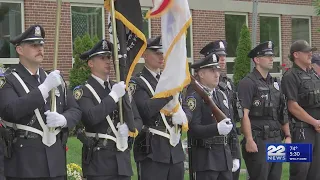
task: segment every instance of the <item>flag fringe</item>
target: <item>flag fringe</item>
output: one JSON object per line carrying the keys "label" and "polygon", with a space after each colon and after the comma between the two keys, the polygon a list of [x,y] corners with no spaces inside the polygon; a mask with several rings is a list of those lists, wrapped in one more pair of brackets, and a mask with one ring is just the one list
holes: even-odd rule
{"label": "flag fringe", "polygon": [[[161,114],[162,113],[166,116],[172,116],[172,114],[177,112],[180,106],[181,106],[179,102],[173,109],[172,111],[168,111],[164,109],[160,110]],[[189,130],[188,123],[189,122],[182,124],[182,127],[181,128],[183,132],[187,132]]]}
{"label": "flag fringe", "polygon": [[190,84],[191,81],[188,62],[186,59],[186,72],[185,72],[187,76],[183,83],[175,88],[168,90],[155,94],[152,98],[163,98],[171,96],[173,96],[181,91],[182,91],[183,88],[189,84]]}
{"label": "flag fringe", "polygon": [[[163,3],[156,11],[152,12],[151,13],[152,9],[151,9],[146,13],[146,17],[145,17],[146,19],[151,18],[158,18],[162,16],[164,14],[172,7],[173,3],[174,0],[166,0],[167,3]],[[163,5],[163,4],[167,4],[168,5]]]}
{"label": "flag fringe", "polygon": [[172,110],[173,111],[169,111],[165,109],[161,109],[160,112],[167,116],[172,116],[172,114],[177,112],[180,106],[180,105],[178,102],[176,105]]}
{"label": "flag fringe", "polygon": [[[128,85],[130,81],[131,77],[137,63],[139,62],[140,58],[146,49],[147,45],[147,41],[144,34],[129,21],[120,13],[117,11],[115,11],[115,18],[119,20],[130,30],[139,38],[144,42],[143,46],[140,49],[133,61],[129,69],[126,79],[126,86],[128,89]],[[105,0],[104,2],[104,6],[109,12],[111,11],[110,4],[110,0]]]}
{"label": "flag fringe", "polygon": [[[187,85],[191,82],[190,74],[189,69],[188,62],[186,59],[186,72],[187,76],[183,83],[175,88],[165,91],[158,93],[153,96],[153,98],[163,98],[175,95],[176,94],[179,92]],[[185,23],[183,27],[174,39],[172,43],[170,45],[167,52],[166,53],[164,59],[164,68],[165,68],[167,60],[169,56],[169,55],[172,51],[175,44],[180,40],[181,36],[185,33],[192,22],[192,18],[188,18],[190,19]]]}

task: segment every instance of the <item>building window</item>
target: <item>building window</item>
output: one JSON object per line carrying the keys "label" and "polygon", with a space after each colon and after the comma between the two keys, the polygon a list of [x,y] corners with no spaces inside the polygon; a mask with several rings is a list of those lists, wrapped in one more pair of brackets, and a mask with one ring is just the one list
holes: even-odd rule
{"label": "building window", "polygon": [[260,16],[260,42],[271,41],[273,42],[275,46],[274,49],[275,55],[276,57],[280,57],[280,26],[279,17],[272,17],[264,16]]}
{"label": "building window", "polygon": [[225,32],[227,44],[227,51],[228,57],[236,57],[236,50],[240,36],[241,29],[243,25],[243,24],[247,24],[247,15],[227,14],[225,14]]}
{"label": "building window", "polygon": [[77,6],[71,6],[72,22],[72,42],[74,43],[75,40],[78,36],[83,37],[87,32],[90,36],[92,38],[96,36],[100,39],[104,38],[104,8],[101,6],[97,7]]}
{"label": "building window", "polygon": [[292,21],[292,42],[293,42],[300,39],[305,40],[309,43],[310,43],[310,23],[309,18],[298,18],[300,17],[294,18],[293,16]]}
{"label": "building window", "polygon": [[7,64],[14,64],[18,62],[18,56],[15,49],[15,46],[10,43],[9,41],[17,36],[22,33],[23,22],[22,19],[23,14],[22,11],[22,3],[11,3],[3,2],[1,3],[0,4],[0,63]]}
{"label": "building window", "polygon": [[274,50],[275,56],[272,70],[270,70],[270,73],[280,73],[281,71],[281,65],[280,67],[281,61],[281,52],[280,29],[280,17],[278,16],[260,16],[260,42],[271,41],[274,43]]}
{"label": "building window", "polygon": [[147,39],[151,37],[151,23],[150,19],[147,19],[145,18],[147,13],[149,10],[149,8],[142,8],[141,12],[142,10],[143,25],[143,32],[146,38]]}
{"label": "building window", "polygon": [[186,43],[187,55],[189,62],[192,62],[191,58],[192,60],[192,25],[190,25],[190,26],[187,30],[186,39]]}
{"label": "building window", "polygon": [[225,33],[227,44],[227,59],[226,57],[227,65],[227,72],[231,77],[233,73],[234,61],[234,60],[236,56],[236,51],[240,36],[240,34],[243,24],[247,24],[247,14],[237,13],[230,13],[226,14],[225,15]]}

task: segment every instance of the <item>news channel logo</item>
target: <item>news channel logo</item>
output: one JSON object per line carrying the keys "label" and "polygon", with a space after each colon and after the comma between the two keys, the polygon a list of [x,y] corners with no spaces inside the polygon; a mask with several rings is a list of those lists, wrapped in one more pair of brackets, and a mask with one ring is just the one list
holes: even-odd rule
{"label": "news channel logo", "polygon": [[311,162],[312,160],[312,144],[286,144],[280,143],[278,144],[267,144],[266,149],[266,158],[267,162]]}
{"label": "news channel logo", "polygon": [[267,161],[270,162],[286,162],[286,148],[285,144],[267,144]]}

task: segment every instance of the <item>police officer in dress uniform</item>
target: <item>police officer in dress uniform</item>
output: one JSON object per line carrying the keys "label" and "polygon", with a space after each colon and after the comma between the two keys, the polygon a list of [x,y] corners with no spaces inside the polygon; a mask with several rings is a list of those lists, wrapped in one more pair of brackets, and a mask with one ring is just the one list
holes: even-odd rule
{"label": "police officer in dress uniform", "polygon": [[[239,152],[233,152],[238,154],[239,156],[240,157],[240,153],[239,142],[237,134],[240,134],[240,130],[238,130],[236,126],[236,122],[238,122],[242,119],[243,115],[243,112],[241,107],[239,107],[238,96],[234,84],[230,78],[228,78],[226,73],[224,72],[220,72],[220,75],[218,87],[221,90],[227,95],[229,103],[229,110],[230,114],[229,118],[231,118],[234,124],[234,130],[238,133],[233,137],[234,139],[234,146],[239,146],[236,148]],[[218,62],[221,70],[225,70],[226,72],[226,57],[227,53],[226,52],[227,42],[222,40],[216,40],[218,41],[211,42],[206,45],[200,52],[202,54],[206,56],[213,52],[218,56],[219,56],[219,62]],[[235,172],[233,172],[233,180],[238,180],[239,178],[240,172],[240,168]],[[240,159],[239,157],[240,162],[239,163],[241,167],[241,157]]]}
{"label": "police officer in dress uniform", "polygon": [[280,82],[277,78],[273,78],[269,73],[273,66],[273,61],[274,51],[273,53],[274,44],[270,41],[261,43],[249,52],[248,57],[252,58],[256,66],[253,71],[240,81],[238,87],[239,98],[244,111],[244,116],[241,122],[242,131],[245,137],[242,142],[242,154],[251,180],[281,180],[282,163],[270,163],[266,162],[266,143],[281,143],[285,135],[285,142],[290,143],[291,139],[288,121],[286,106],[279,84]]}
{"label": "police officer in dress uniform", "polygon": [[135,161],[137,162],[138,172],[140,180],[184,180],[184,164],[183,162],[185,158],[180,139],[180,137],[175,137],[180,142],[175,146],[170,145],[168,137],[163,137],[170,131],[166,127],[163,121],[167,121],[171,128],[175,124],[180,124],[177,122],[173,122],[169,116],[161,116],[160,111],[173,97],[161,98],[152,99],[153,95],[152,91],[154,91],[156,87],[161,74],[160,70],[163,66],[164,61],[163,57],[161,41],[161,36],[155,37],[157,38],[148,39],[147,48],[143,56],[145,60],[145,66],[137,76],[132,78],[129,87],[135,101],[143,122],[144,126],[143,132],[138,135],[135,141],[134,150]]}
{"label": "police officer in dress uniform", "polygon": [[[123,137],[128,141],[128,136],[135,136],[130,132],[126,123],[120,124],[118,105],[119,98],[123,97],[123,114],[125,119],[133,116],[137,127],[142,128],[142,121],[140,117],[133,101],[131,106],[128,95],[125,90],[125,85],[123,81],[116,83],[109,79],[110,73],[110,68],[112,57],[112,49],[113,45],[107,40],[101,40],[90,50],[81,54],[80,58],[88,63],[91,73],[85,85],[76,87],[73,93],[83,113],[82,120],[86,131],[84,134],[85,138],[79,138],[84,144],[82,151],[82,166],[84,175],[90,180],[129,180],[133,174],[131,165],[130,152],[131,147],[121,151],[116,146],[116,139]],[[129,146],[133,139],[129,138]]]}
{"label": "police officer in dress uniform", "polygon": [[[16,46],[16,50],[19,56],[20,63],[13,67],[6,76],[1,78],[0,83],[0,114],[8,133],[6,139],[6,150],[7,155],[5,159],[5,175],[8,180],[25,179],[46,179],[63,180],[66,175],[66,151],[65,146],[67,139],[67,132],[77,124],[81,117],[81,111],[71,93],[66,92],[67,90],[58,70],[53,71],[47,75],[45,71],[40,66],[44,56],[44,46],[45,30],[39,25],[33,25],[23,33],[10,41]],[[54,90],[56,97],[56,112],[50,112],[51,102],[49,95],[50,90]]]}
{"label": "police officer in dress uniform", "polygon": [[291,120],[293,125],[292,140],[293,143],[307,143],[312,144],[313,153],[312,162],[290,163],[290,180],[298,180],[305,179],[303,180],[320,179],[320,174],[319,170],[320,162],[320,126],[320,85],[320,80],[318,75],[313,70],[309,69],[311,62],[312,51],[316,51],[316,48],[312,48],[305,40],[298,40],[293,43],[290,48],[290,60],[293,61],[293,66],[284,75],[282,81],[282,88],[288,102],[288,109],[292,118]]}
{"label": "police officer in dress uniform", "polygon": [[[236,133],[233,129],[233,125],[230,118],[227,118],[217,123],[209,105],[205,103],[201,96],[195,91],[188,91],[191,92],[185,99],[184,106],[184,110],[185,110],[189,120],[189,130],[188,135],[191,140],[191,158],[192,163],[191,168],[197,174],[195,179],[208,180],[232,180],[232,171],[236,171],[239,167],[239,160],[240,156],[232,153],[238,151],[231,149],[230,133]],[[203,86],[218,107],[227,117],[230,116],[229,103],[226,94],[217,87],[219,82],[220,70],[218,63],[219,58],[216,54],[212,53],[209,55],[190,66],[196,71],[199,83]]]}

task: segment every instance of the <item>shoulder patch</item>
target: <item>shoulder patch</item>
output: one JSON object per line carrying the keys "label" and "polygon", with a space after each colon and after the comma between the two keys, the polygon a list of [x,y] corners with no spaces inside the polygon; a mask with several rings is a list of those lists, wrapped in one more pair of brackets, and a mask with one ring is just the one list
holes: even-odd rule
{"label": "shoulder patch", "polygon": [[82,86],[78,86],[74,88],[73,93],[74,98],[77,100],[81,99],[82,95],[83,95],[83,91],[81,87]]}
{"label": "shoulder patch", "polygon": [[0,79],[0,89],[5,85],[6,81],[5,77],[3,76],[1,76]]}
{"label": "shoulder patch", "polygon": [[136,84],[134,82],[130,81],[128,87],[128,89],[131,95],[133,95],[135,92],[136,88]]}
{"label": "shoulder patch", "polygon": [[196,107],[196,101],[195,97],[191,96],[192,97],[188,97],[186,103],[187,101],[187,104],[190,110],[193,111],[194,111],[194,110]]}

